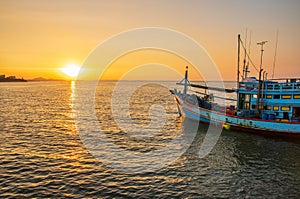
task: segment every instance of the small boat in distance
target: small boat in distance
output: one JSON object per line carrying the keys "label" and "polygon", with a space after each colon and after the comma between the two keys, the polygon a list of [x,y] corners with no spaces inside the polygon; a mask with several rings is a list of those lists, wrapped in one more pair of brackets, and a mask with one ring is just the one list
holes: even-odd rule
{"label": "small boat in distance", "polygon": [[[300,135],[300,78],[291,78],[267,79],[267,75],[260,67],[259,74],[259,80],[255,77],[248,77],[248,66],[244,65],[242,74],[240,71],[240,66],[239,62],[240,58],[240,35],[238,35],[238,54],[237,89],[226,89],[215,87],[210,87],[203,85],[190,83],[188,80],[188,67],[186,67],[185,77],[182,81],[176,84],[184,86],[182,93],[176,89],[169,91],[174,95],[178,108],[179,114],[191,119],[204,123],[211,123],[220,124],[227,130],[231,128],[262,133],[271,133],[280,135],[285,134]],[[214,99],[218,97],[211,94],[207,94],[207,90],[211,90],[221,92],[232,93],[236,93],[236,99],[224,98],[222,99],[234,101],[235,103],[227,106],[216,103]],[[187,93],[189,88],[205,89],[205,92],[196,91],[192,94]],[[260,42],[261,50],[263,53],[263,44],[266,42]]]}

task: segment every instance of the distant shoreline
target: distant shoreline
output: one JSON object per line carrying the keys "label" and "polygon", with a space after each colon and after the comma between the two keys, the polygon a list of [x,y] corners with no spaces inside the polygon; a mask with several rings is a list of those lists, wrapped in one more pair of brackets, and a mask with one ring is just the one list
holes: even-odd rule
{"label": "distant shoreline", "polygon": [[6,79],[0,79],[0,82],[27,82],[27,80],[23,79],[10,79],[4,78]]}

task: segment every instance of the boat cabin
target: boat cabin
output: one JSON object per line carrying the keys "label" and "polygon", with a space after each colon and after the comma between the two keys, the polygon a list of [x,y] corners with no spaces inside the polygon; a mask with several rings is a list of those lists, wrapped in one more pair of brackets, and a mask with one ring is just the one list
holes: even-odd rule
{"label": "boat cabin", "polygon": [[258,81],[255,77],[249,77],[238,83],[237,98],[238,99],[237,108],[238,110],[237,115],[247,117],[256,117],[260,118],[264,120],[275,120],[279,122],[300,122],[300,79],[282,79]]}

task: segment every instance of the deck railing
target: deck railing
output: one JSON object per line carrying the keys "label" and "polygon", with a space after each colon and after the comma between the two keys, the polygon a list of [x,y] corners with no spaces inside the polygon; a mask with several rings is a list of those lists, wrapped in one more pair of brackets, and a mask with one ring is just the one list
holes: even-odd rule
{"label": "deck railing", "polygon": [[[280,92],[295,91],[299,91],[300,93],[300,82],[272,82],[267,81],[263,82],[262,86],[265,92],[266,91],[273,91]],[[258,82],[240,82],[239,84],[239,88],[241,89],[250,90],[257,90],[258,86]]]}

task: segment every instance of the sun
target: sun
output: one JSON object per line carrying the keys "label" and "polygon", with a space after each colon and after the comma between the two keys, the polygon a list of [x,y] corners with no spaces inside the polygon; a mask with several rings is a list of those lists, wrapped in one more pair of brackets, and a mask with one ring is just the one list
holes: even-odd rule
{"label": "sun", "polygon": [[78,73],[79,75],[80,70],[80,66],[76,64],[70,63],[72,64],[68,64],[64,67],[60,69],[61,71],[70,77],[77,77]]}

